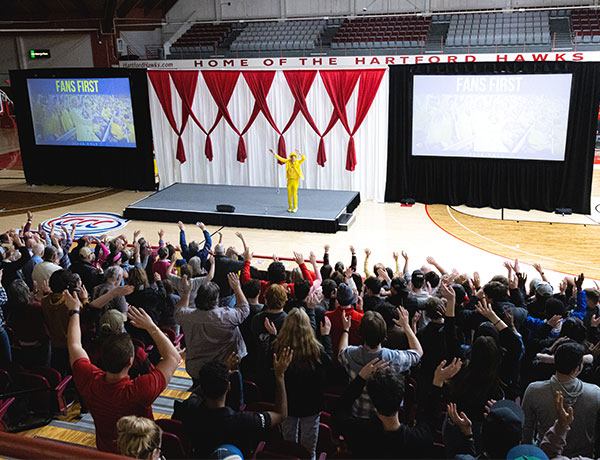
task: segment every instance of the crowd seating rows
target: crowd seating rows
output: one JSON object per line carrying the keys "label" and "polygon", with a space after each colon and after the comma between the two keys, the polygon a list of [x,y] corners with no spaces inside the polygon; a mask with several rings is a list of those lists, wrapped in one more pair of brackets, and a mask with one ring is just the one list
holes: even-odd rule
{"label": "crowd seating rows", "polygon": [[[518,260],[505,262],[501,272],[486,283],[479,275],[448,270],[432,257],[415,265],[405,251],[391,253],[392,268],[373,260],[368,248],[360,271],[355,247],[349,247],[349,265],[330,260],[330,248],[326,244],[321,265],[312,251],[308,259],[294,252],[294,269],[288,270],[275,256],[264,273],[252,267],[253,252],[241,233],[236,233],[244,251],[225,245],[220,234],[217,245],[203,223],[197,223],[203,240],[187,242],[193,232],[179,222],[179,248],[165,242],[160,229],[156,248],[136,230],[130,247],[127,237],[82,237],[73,242],[74,229],[31,232],[32,214],[21,232],[1,233],[0,344],[0,412],[19,404],[17,412],[64,412],[67,389],[89,411],[94,419],[98,449],[149,459],[162,449],[168,458],[208,458],[216,448],[258,458],[453,458],[458,454],[501,459],[522,443],[539,458],[559,456],[594,458],[600,405],[600,289],[589,284],[584,290],[584,275],[566,277],[553,287],[540,264],[534,264],[528,275]],[[175,402],[171,421],[152,422],[152,402],[162,394],[179,366],[181,352],[193,384],[189,398]],[[23,389],[29,396],[26,408],[20,400]],[[139,437],[149,438],[141,447]]]}
{"label": "crowd seating rows", "polygon": [[[462,14],[435,14],[430,17],[406,16],[389,16],[323,19],[319,20],[264,21],[245,24],[195,24],[171,46],[171,54],[213,52],[230,36],[235,37],[229,46],[231,51],[240,52],[312,50],[321,45],[326,28],[337,28],[329,45],[334,49],[423,48],[429,38],[432,24],[448,25],[448,30],[443,35],[445,45],[451,47],[546,45],[551,44],[550,20],[554,18],[569,18],[573,43],[600,43],[600,20],[597,9],[563,9],[562,10],[519,12],[497,12]],[[231,36],[241,27],[242,31],[238,36]]]}

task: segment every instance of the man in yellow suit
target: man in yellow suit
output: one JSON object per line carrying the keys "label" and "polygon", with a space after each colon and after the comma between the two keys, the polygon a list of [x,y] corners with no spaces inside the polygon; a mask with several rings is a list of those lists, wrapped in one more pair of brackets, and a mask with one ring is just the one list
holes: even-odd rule
{"label": "man in yellow suit", "polygon": [[273,153],[278,160],[286,165],[286,172],[288,196],[288,201],[289,207],[288,212],[297,213],[298,202],[297,193],[298,192],[299,180],[304,178],[301,168],[301,164],[305,161],[305,156],[300,153],[301,159],[298,161],[296,152],[291,152],[288,159],[283,158],[278,155],[271,149],[268,150]]}

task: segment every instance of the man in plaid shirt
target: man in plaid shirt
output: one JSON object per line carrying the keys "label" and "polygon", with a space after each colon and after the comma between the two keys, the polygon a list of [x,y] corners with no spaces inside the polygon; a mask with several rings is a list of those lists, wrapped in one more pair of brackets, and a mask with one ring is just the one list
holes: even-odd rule
{"label": "man in plaid shirt", "polygon": [[[340,338],[338,360],[352,379],[355,379],[364,366],[376,358],[387,361],[398,372],[403,372],[419,363],[423,350],[409,323],[409,316],[408,311],[399,306],[398,311],[399,320],[393,320],[405,331],[409,345],[409,350],[393,350],[382,347],[381,343],[386,336],[387,328],[385,321],[379,313],[374,311],[369,311],[364,314],[360,324],[360,333],[363,345],[357,346],[348,346],[348,337],[352,319],[342,315],[344,329]],[[362,393],[356,400],[352,408],[352,416],[359,418],[370,418],[375,411],[372,401],[364,389]]]}

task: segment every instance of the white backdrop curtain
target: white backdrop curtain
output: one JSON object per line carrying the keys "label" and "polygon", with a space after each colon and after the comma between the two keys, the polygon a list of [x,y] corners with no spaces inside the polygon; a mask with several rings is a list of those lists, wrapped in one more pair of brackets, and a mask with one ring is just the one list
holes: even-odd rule
{"label": "white backdrop curtain", "polygon": [[[177,135],[169,123],[153,86],[149,84],[151,117],[155,151],[161,189],[177,182],[215,184],[286,187],[285,168],[279,165],[268,149],[277,150],[279,136],[261,113],[245,135],[247,158],[243,164],[236,159],[239,137],[223,118],[211,135],[214,158],[209,162],[204,153],[206,137],[190,116],[182,136],[186,159],[182,164],[176,157]],[[288,153],[295,149],[307,156],[303,167],[305,180],[300,182],[300,188],[360,191],[362,199],[383,201],[386,184],[388,126],[388,100],[389,90],[388,73],[387,69],[365,120],[354,136],[356,149],[356,167],[354,171],[345,170],[349,136],[339,120],[331,131],[324,137],[327,159],[323,168],[317,164],[318,136],[300,113],[284,136]],[[269,108],[278,128],[282,130],[289,119],[294,106],[294,100],[282,70],[276,72],[267,100]],[[308,109],[319,131],[324,133],[334,108],[318,72],[306,98]],[[228,106],[234,126],[241,132],[248,122],[255,101],[241,73]],[[201,73],[198,78],[192,109],[198,120],[207,131],[217,118],[218,109]],[[182,101],[170,80],[172,108],[177,128],[182,125]],[[357,83],[346,107],[349,128],[354,128],[359,87]]]}

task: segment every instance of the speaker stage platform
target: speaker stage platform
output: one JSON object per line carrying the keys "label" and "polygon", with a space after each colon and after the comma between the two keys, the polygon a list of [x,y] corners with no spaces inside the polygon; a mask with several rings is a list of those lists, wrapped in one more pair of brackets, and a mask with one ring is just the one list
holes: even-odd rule
{"label": "speaker stage platform", "polygon": [[[123,213],[124,217],[128,219],[157,221],[194,223],[200,221],[212,225],[332,233],[342,230],[347,230],[354,220],[353,212],[360,203],[360,192],[305,189],[298,189],[299,208],[296,213],[287,213],[287,188],[176,183],[126,207]],[[226,204],[235,206],[235,213],[217,212],[216,205]]]}

